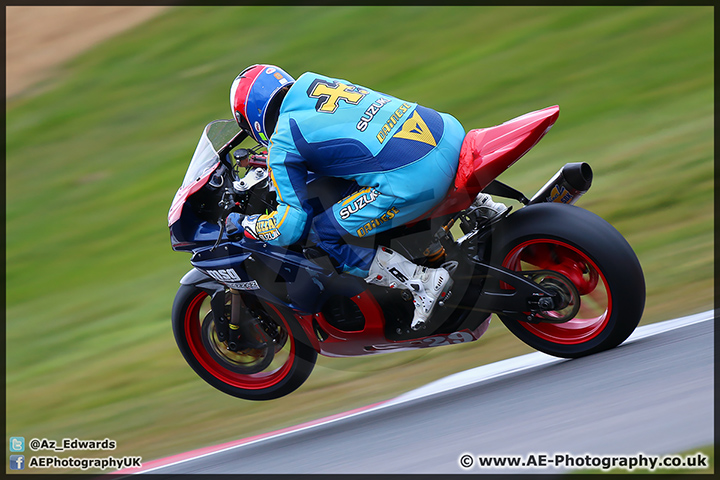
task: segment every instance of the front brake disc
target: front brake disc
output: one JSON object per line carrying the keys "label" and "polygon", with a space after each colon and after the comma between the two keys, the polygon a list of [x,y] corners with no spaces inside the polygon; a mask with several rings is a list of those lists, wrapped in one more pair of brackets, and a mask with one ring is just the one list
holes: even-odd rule
{"label": "front brake disc", "polygon": [[[275,352],[275,344],[272,339],[266,338],[266,347],[258,349],[254,348],[249,348],[236,351],[228,350],[227,341],[220,341],[215,328],[213,315],[210,311],[205,317],[202,324],[201,334],[203,345],[208,353],[214,360],[225,368],[236,373],[248,375],[258,373],[266,369],[272,362]],[[268,336],[264,331],[263,333],[267,338]]]}

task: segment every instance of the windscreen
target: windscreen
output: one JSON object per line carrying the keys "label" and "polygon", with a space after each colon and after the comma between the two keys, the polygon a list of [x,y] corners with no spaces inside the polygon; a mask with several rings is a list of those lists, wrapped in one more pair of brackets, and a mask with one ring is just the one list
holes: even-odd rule
{"label": "windscreen", "polygon": [[199,142],[194,153],[181,187],[185,187],[198,180],[204,176],[209,170],[214,168],[219,160],[218,152],[235,138],[240,133],[240,129],[237,123],[231,120],[217,120],[207,125]]}
{"label": "windscreen", "polygon": [[176,193],[168,214],[168,225],[175,223],[181,216],[183,205],[189,196],[200,189],[207,181],[212,172],[216,169],[220,162],[219,152],[242,132],[236,122],[231,120],[217,120],[207,125],[196,148],[181,186]]}

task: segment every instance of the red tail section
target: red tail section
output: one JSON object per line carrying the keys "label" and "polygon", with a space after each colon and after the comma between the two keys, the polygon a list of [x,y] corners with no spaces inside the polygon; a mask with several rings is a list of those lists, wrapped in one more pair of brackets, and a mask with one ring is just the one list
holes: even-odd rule
{"label": "red tail section", "polygon": [[559,116],[559,106],[553,106],[544,109],[528,113],[497,126],[472,130],[466,135],[461,148],[458,170],[454,186],[443,201],[428,216],[435,217],[450,213],[454,213],[468,207],[479,192],[526,153],[547,133]]}

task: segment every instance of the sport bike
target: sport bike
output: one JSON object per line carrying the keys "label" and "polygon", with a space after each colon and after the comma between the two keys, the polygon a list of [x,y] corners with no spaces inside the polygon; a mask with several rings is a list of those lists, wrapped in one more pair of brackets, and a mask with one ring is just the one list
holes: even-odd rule
{"label": "sport bike", "polygon": [[[566,358],[580,357],[617,346],[631,334],[640,321],[645,303],[645,284],[642,269],[633,250],[619,232],[599,216],[573,204],[590,188],[593,174],[588,163],[566,163],[532,198],[495,179],[527,152],[545,135],[559,117],[558,105],[531,112],[494,127],[471,130],[463,142],[456,181],[446,196],[435,208],[413,222],[362,238],[348,237],[347,241],[374,248],[380,245],[396,250],[417,264],[433,267],[443,265],[451,271],[454,282],[451,292],[441,300],[430,318],[432,326],[418,332],[409,328],[414,309],[410,292],[367,284],[362,278],[336,272],[326,253],[308,242],[283,248],[250,238],[229,239],[223,223],[229,212],[252,214],[273,211],[277,204],[266,164],[267,154],[259,147],[239,148],[246,135],[233,120],[218,120],[206,125],[182,183],[167,215],[173,250],[192,253],[192,268],[182,279],[172,309],[173,332],[180,351],[191,368],[207,383],[227,394],[252,401],[278,398],[297,389],[310,375],[319,354],[331,357],[360,356],[470,342],[482,337],[494,313],[514,335],[533,348],[551,355]],[[309,202],[315,212],[322,212],[340,199],[337,192],[349,188],[346,179],[316,177],[310,172],[307,186]],[[474,200],[480,192],[517,201],[520,206],[489,219]]]}

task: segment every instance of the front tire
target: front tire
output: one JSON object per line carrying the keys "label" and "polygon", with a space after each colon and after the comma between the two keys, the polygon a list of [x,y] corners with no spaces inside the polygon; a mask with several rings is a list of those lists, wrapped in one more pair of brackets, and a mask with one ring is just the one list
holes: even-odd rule
{"label": "front tire", "polygon": [[576,358],[612,348],[620,344],[634,331],[642,316],[645,300],[645,282],[640,264],[632,248],[617,230],[600,217],[586,210],[574,206],[556,203],[543,203],[525,207],[498,223],[492,238],[492,263],[517,271],[540,270],[552,270],[561,274],[572,282],[579,294],[580,309],[571,320],[563,323],[551,323],[535,314],[533,322],[519,321],[515,316],[499,315],[502,322],[521,340],[535,349],[551,355],[566,358]]}
{"label": "front tire", "polygon": [[266,302],[261,302],[266,318],[266,325],[271,326],[271,332],[275,339],[271,346],[275,349],[272,362],[257,373],[244,373],[241,365],[233,367],[231,354],[224,356],[222,346],[217,344],[217,338],[212,336],[215,327],[208,325],[208,321],[212,321],[210,310],[210,297],[207,292],[193,285],[182,285],[176,295],[172,311],[172,324],[176,342],[183,356],[192,369],[210,385],[227,394],[249,400],[267,400],[281,397],[290,393],[302,385],[312,371],[318,354],[310,343],[303,329],[289,310]]}

